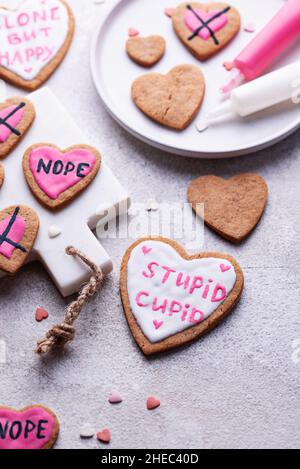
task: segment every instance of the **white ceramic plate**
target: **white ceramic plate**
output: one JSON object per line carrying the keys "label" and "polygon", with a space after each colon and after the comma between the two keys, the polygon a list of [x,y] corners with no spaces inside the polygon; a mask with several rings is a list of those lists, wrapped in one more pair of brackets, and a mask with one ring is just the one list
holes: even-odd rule
{"label": "white ceramic plate", "polygon": [[[165,56],[151,71],[165,73],[178,64],[191,63],[201,67],[206,77],[207,89],[204,103],[198,118],[219,103],[218,89],[228,76],[222,64],[225,60],[233,60],[246,44],[253,38],[253,34],[243,31],[243,25],[253,22],[258,32],[284,3],[284,0],[230,0],[231,4],[239,9],[242,17],[242,27],[239,34],[230,45],[206,63],[201,63],[188,52],[173,32],[171,19],[164,15],[164,8],[178,5],[181,0],[114,0],[103,14],[100,26],[96,32],[91,53],[91,62],[93,78],[101,99],[112,116],[127,130],[138,138],[158,148],[177,154],[202,158],[218,158],[248,154],[276,143],[300,127],[300,116],[299,107],[290,102],[246,119],[233,119],[211,127],[201,134],[196,130],[195,121],[182,133],[169,130],[153,122],[141,113],[131,100],[130,90],[133,80],[148,71],[132,62],[127,56],[125,49],[128,28],[132,26],[138,29],[142,35],[160,34],[167,39],[167,50]],[[274,66],[274,69],[300,59],[300,42],[296,43]]]}

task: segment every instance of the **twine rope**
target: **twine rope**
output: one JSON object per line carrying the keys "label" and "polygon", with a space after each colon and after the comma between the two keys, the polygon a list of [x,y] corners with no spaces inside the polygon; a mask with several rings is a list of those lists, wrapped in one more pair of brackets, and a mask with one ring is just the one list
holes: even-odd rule
{"label": "twine rope", "polygon": [[64,347],[66,344],[74,339],[76,331],[74,323],[79,316],[84,306],[95,293],[102,287],[103,279],[103,273],[100,267],[96,265],[79,250],[73,247],[66,248],[66,253],[71,256],[77,257],[92,270],[92,274],[88,283],[83,287],[78,296],[78,298],[69,305],[66,310],[64,319],[62,323],[56,325],[46,334],[45,338],[37,342],[37,346],[35,352],[40,355],[45,355],[55,348],[60,347]]}

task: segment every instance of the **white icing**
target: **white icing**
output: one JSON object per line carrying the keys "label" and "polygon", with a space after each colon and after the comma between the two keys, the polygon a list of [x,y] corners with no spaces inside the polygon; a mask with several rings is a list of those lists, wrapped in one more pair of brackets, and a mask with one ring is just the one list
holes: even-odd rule
{"label": "white icing", "polygon": [[69,17],[66,5],[59,0],[28,0],[21,4],[18,9],[13,11],[0,8],[0,65],[13,72],[24,79],[29,81],[35,78],[41,71],[56,55],[64,43],[67,37],[69,29]]}
{"label": "white icing", "polygon": [[[236,273],[232,264],[228,260],[213,258],[205,258],[188,261],[184,259],[169,245],[160,241],[149,240],[141,243],[132,250],[128,263],[128,276],[127,280],[129,300],[132,312],[143,332],[150,342],[155,343],[191,327],[196,324],[189,321],[193,307],[204,314],[197,313],[195,319],[206,320],[225,300],[212,302],[214,290],[218,285],[222,286],[222,290],[218,290],[219,294],[214,297],[217,301],[223,291],[227,298],[236,283]],[[189,275],[191,279],[186,289],[182,286],[176,286],[177,277],[179,273],[183,273],[183,282]],[[179,312],[170,315],[170,306],[173,300],[183,305],[183,309]],[[151,310],[154,298],[158,298],[157,306],[167,303],[166,312]],[[191,291],[192,284],[195,277],[203,277],[203,287]],[[161,267],[167,267],[176,271],[176,273],[171,273],[163,285],[162,281],[167,271]],[[138,306],[136,298],[140,292],[146,292],[150,296],[142,295],[140,301],[145,307]],[[153,262],[158,263],[151,268],[154,273],[153,278],[147,278],[142,274],[150,275],[149,264]],[[207,298],[203,298],[206,285],[210,285],[209,292]],[[184,320],[182,319],[184,311],[188,311]],[[176,309],[181,309],[178,304]],[[225,271],[224,267],[230,269]],[[209,280],[214,280],[210,284]],[[188,304],[189,308],[184,307]]]}

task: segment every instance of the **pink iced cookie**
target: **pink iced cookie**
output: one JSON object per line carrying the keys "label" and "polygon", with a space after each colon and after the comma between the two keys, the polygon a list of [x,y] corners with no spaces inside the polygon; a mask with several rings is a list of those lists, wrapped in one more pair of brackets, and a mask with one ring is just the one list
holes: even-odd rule
{"label": "pink iced cookie", "polygon": [[48,449],[52,448],[56,441],[59,431],[59,423],[55,414],[48,408],[41,406],[31,406],[25,408],[20,411],[7,407],[0,407],[0,449],[19,450],[25,450]]}
{"label": "pink iced cookie", "polygon": [[76,145],[62,151],[54,145],[48,144],[36,144],[28,149],[25,154],[23,160],[23,167],[25,176],[28,184],[35,196],[45,205],[50,208],[55,209],[65,205],[86,188],[96,176],[100,167],[101,161],[101,154],[94,148],[87,145]]}

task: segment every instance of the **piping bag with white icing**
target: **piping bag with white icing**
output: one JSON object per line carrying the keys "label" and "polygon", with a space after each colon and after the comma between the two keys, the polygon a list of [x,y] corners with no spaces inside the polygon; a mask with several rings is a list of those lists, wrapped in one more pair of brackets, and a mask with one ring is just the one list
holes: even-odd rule
{"label": "piping bag with white icing", "polygon": [[290,100],[296,104],[300,102],[300,90],[296,87],[300,88],[300,61],[289,65],[241,86],[232,91],[229,99],[224,102],[219,106],[208,113],[205,118],[198,122],[198,126],[199,130],[212,124],[217,120],[226,116],[236,116],[245,117],[284,102]]}

